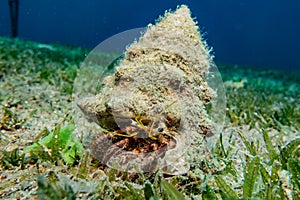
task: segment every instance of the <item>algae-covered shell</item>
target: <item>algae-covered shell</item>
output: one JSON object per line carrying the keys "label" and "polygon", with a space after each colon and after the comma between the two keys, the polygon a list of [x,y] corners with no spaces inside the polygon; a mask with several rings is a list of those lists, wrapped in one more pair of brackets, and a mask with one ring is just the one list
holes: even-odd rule
{"label": "algae-covered shell", "polygon": [[103,81],[101,89],[95,96],[81,99],[78,104],[87,119],[98,124],[100,128],[85,134],[85,145],[91,149],[93,155],[107,165],[121,170],[134,171],[138,170],[154,172],[159,167],[164,173],[173,174],[179,174],[186,173],[192,160],[188,155],[191,153],[190,148],[198,148],[205,149],[204,137],[213,133],[213,123],[207,113],[205,106],[216,97],[215,91],[209,87],[205,77],[208,73],[212,60],[206,45],[202,40],[196,24],[191,17],[189,9],[185,6],[181,6],[173,13],[167,12],[164,17],[160,18],[156,25],[149,26],[143,35],[127,48],[123,58],[118,63],[113,74],[106,77]]}

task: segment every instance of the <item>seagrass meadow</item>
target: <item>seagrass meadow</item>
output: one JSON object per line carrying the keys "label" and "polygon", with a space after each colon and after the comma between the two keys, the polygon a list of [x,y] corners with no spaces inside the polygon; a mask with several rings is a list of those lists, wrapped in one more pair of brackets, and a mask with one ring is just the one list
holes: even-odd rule
{"label": "seagrass meadow", "polygon": [[[0,38],[0,198],[7,199],[193,199],[300,199],[300,75],[296,73],[258,69],[250,67],[217,64],[225,85],[227,102],[225,125],[221,133],[209,147],[209,154],[182,175],[166,175],[159,171],[152,173],[132,173],[122,172],[105,166],[91,155],[82,144],[81,138],[76,137],[72,108],[73,83],[80,65],[90,50],[80,48],[57,45],[48,45],[15,39]],[[110,56],[103,52],[103,56]]]}

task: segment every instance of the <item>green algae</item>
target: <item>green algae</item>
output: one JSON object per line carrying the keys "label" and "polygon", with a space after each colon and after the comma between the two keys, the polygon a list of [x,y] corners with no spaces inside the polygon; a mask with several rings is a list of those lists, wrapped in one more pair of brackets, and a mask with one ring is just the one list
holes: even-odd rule
{"label": "green algae", "polygon": [[59,124],[54,130],[54,131],[48,134],[44,137],[32,145],[28,146],[24,149],[23,153],[29,153],[32,159],[42,159],[49,160],[55,163],[58,159],[62,159],[67,165],[71,165],[81,159],[83,152],[83,147],[79,140],[76,139],[73,133],[75,128],[73,124],[71,124],[63,128],[61,128]]}

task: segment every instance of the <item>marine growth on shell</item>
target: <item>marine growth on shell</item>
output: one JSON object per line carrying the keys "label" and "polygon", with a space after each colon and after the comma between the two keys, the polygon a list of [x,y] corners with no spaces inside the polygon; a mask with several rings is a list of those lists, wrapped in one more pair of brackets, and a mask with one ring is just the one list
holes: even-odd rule
{"label": "marine growth on shell", "polygon": [[212,57],[209,49],[201,36],[196,22],[192,19],[189,8],[183,5],[173,12],[166,12],[164,16],[159,18],[154,25],[149,25],[144,33],[135,41],[126,48],[123,58],[118,60],[115,64],[114,72],[103,79],[98,93],[93,96],[82,98],[78,101],[78,106],[89,123],[98,125],[91,133],[84,135],[85,146],[89,148],[93,156],[108,166],[131,172],[137,171],[152,172],[159,169],[168,174],[179,174],[186,173],[197,157],[201,156],[201,152],[206,150],[205,138],[214,134],[214,124],[207,112],[206,106],[218,95],[209,85],[206,78],[212,63]]}

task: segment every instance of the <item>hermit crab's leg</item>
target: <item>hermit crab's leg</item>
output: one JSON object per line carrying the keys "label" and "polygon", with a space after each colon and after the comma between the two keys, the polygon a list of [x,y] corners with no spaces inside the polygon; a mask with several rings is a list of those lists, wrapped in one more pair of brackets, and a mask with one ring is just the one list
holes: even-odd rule
{"label": "hermit crab's leg", "polygon": [[113,132],[114,135],[125,137],[132,137],[138,134],[138,132],[134,132],[128,135],[124,134],[117,133]]}
{"label": "hermit crab's leg", "polygon": [[143,118],[139,116],[137,116],[136,115],[135,120],[138,124],[140,128],[142,128],[146,133],[147,128],[146,127],[142,122]]}
{"label": "hermit crab's leg", "polygon": [[117,133],[115,130],[114,132],[106,131],[106,133],[117,136],[126,137],[132,137],[138,134],[138,132],[134,132],[128,135],[127,134]]}
{"label": "hermit crab's leg", "polygon": [[137,116],[136,118],[135,116],[135,121],[137,122],[139,127],[143,129],[147,134],[149,138],[153,140],[157,140],[157,138],[152,136],[153,135],[149,134],[149,132],[147,128],[142,122],[143,119],[141,117]]}

